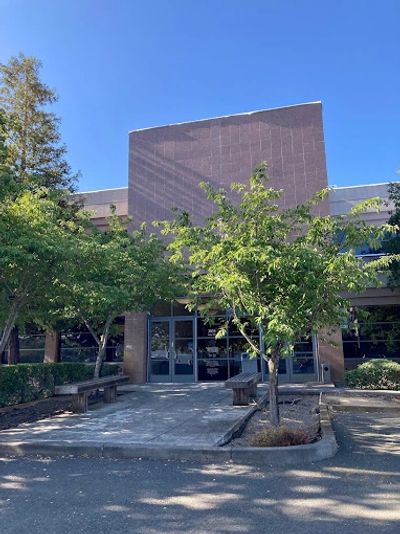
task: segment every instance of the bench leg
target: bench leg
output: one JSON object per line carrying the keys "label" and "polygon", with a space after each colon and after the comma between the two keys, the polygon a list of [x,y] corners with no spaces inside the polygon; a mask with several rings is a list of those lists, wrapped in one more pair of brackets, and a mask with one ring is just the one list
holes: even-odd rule
{"label": "bench leg", "polygon": [[248,405],[249,403],[249,388],[247,387],[245,388],[234,388],[233,391],[233,405],[237,405],[241,406]]}
{"label": "bench leg", "polygon": [[104,402],[106,403],[110,403],[116,401],[117,397],[117,387],[115,386],[111,386],[109,387],[105,387],[104,390]]}
{"label": "bench leg", "polygon": [[72,408],[73,412],[78,413],[83,413],[87,412],[88,408],[88,394],[87,392],[83,392],[72,396]]}

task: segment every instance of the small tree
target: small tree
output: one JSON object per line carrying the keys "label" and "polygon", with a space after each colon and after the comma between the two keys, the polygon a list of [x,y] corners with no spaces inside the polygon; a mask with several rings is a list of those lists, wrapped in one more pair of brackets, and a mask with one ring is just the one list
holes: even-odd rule
{"label": "small tree", "polygon": [[[315,216],[312,212],[329,191],[318,192],[309,202],[291,209],[281,209],[277,206],[282,192],[267,187],[266,163],[254,171],[248,185],[232,184],[230,195],[223,189],[216,190],[206,183],[200,184],[214,205],[214,212],[202,226],[193,226],[188,213],[180,213],[173,222],[164,222],[164,233],[175,236],[168,248],[172,251],[171,260],[188,268],[192,276],[187,288],[193,308],[201,301],[203,313],[210,318],[212,309],[230,310],[233,322],[246,340],[253,355],[259,355],[268,363],[270,415],[272,424],[279,425],[278,392],[278,368],[280,358],[292,355],[295,344],[302,336],[318,332],[322,328],[343,323],[350,302],[341,296],[344,291],[361,292],[370,284],[379,284],[378,272],[390,263],[389,257],[366,263],[356,256],[355,247],[366,242],[378,247],[379,240],[391,227],[372,227],[358,218],[362,209],[379,205],[377,200],[371,200],[352,210],[348,217]],[[262,343],[257,343],[248,333],[252,327],[261,331]],[[227,327],[227,322],[219,328],[217,336],[225,335]],[[232,194],[237,198],[230,200]]]}
{"label": "small tree", "polygon": [[9,339],[11,331],[22,313],[30,314],[33,309],[46,306],[45,295],[50,285],[62,275],[63,266],[68,260],[70,232],[66,230],[65,226],[61,219],[60,208],[56,202],[48,198],[47,191],[40,190],[36,193],[25,191],[16,198],[7,194],[0,203],[0,354],[4,351]]}
{"label": "small tree", "polygon": [[54,297],[48,298],[53,305],[53,309],[49,317],[56,321],[61,317],[83,322],[91,333],[98,347],[95,371],[95,377],[99,376],[112,326],[116,318],[128,312],[139,312],[148,311],[157,301],[173,297],[176,285],[176,270],[164,257],[165,248],[161,239],[152,234],[147,234],[144,226],[132,232],[127,232],[127,222],[122,222],[115,213],[108,219],[108,228],[104,232],[93,227],[89,233],[80,233],[74,243],[75,250],[74,254],[75,260],[69,264],[67,276],[59,280],[55,288]]}

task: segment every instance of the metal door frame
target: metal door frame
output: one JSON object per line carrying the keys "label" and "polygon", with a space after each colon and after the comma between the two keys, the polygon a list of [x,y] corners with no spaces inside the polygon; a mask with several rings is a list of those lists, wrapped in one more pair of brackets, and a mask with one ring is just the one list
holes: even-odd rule
{"label": "metal door frame", "polygon": [[[192,315],[186,315],[182,316],[167,316],[155,317],[151,316],[148,318],[147,339],[147,358],[148,362],[147,367],[147,381],[152,383],[151,364],[151,344],[152,324],[159,322],[168,322],[169,328],[169,374],[167,375],[153,375],[158,378],[159,378],[161,382],[170,383],[179,382],[178,378],[179,376],[188,377],[188,380],[182,380],[181,383],[190,383],[197,382],[197,377],[198,373],[197,366],[197,325],[196,316]],[[175,375],[175,359],[173,355],[175,344],[175,323],[178,321],[183,321],[192,322],[193,330],[193,374],[187,375]],[[166,378],[162,381],[163,376]]]}

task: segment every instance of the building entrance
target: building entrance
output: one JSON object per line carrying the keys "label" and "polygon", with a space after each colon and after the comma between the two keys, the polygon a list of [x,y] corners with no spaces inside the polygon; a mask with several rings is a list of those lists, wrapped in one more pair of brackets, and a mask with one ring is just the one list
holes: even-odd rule
{"label": "building entrance", "polygon": [[195,355],[194,317],[168,317],[164,318],[151,319],[149,323],[149,382],[194,382],[196,377],[194,375],[195,365],[194,359]]}
{"label": "building entrance", "polygon": [[[183,316],[153,316],[149,317],[148,340],[148,382],[172,382],[223,381],[241,372],[261,372],[263,380],[268,380],[268,365],[259,358],[251,358],[247,351],[248,347],[246,341],[233,325],[229,325],[226,336],[216,339],[218,321],[224,321],[225,317],[215,318],[214,325],[209,325],[196,314]],[[281,358],[279,366],[279,382],[305,382],[318,380],[318,359],[317,350],[318,342],[315,336],[304,338],[295,345],[293,357]],[[254,330],[249,333],[255,341],[260,342],[258,331]]]}

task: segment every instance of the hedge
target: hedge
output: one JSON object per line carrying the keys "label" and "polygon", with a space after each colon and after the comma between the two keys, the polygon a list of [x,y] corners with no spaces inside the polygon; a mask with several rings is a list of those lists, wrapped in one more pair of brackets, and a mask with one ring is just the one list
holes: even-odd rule
{"label": "hedge", "polygon": [[368,389],[393,390],[400,390],[400,364],[390,360],[384,359],[374,359],[366,362],[360,365],[355,369],[347,372],[345,377],[346,381],[346,385],[353,388]]}
{"label": "hedge", "polygon": [[[39,363],[35,364],[0,365],[0,407],[9,406],[54,396],[54,386],[74,382],[83,381],[93,377],[94,369],[94,364],[74,363]],[[102,376],[114,375],[118,373],[118,366],[104,364],[102,368]]]}

